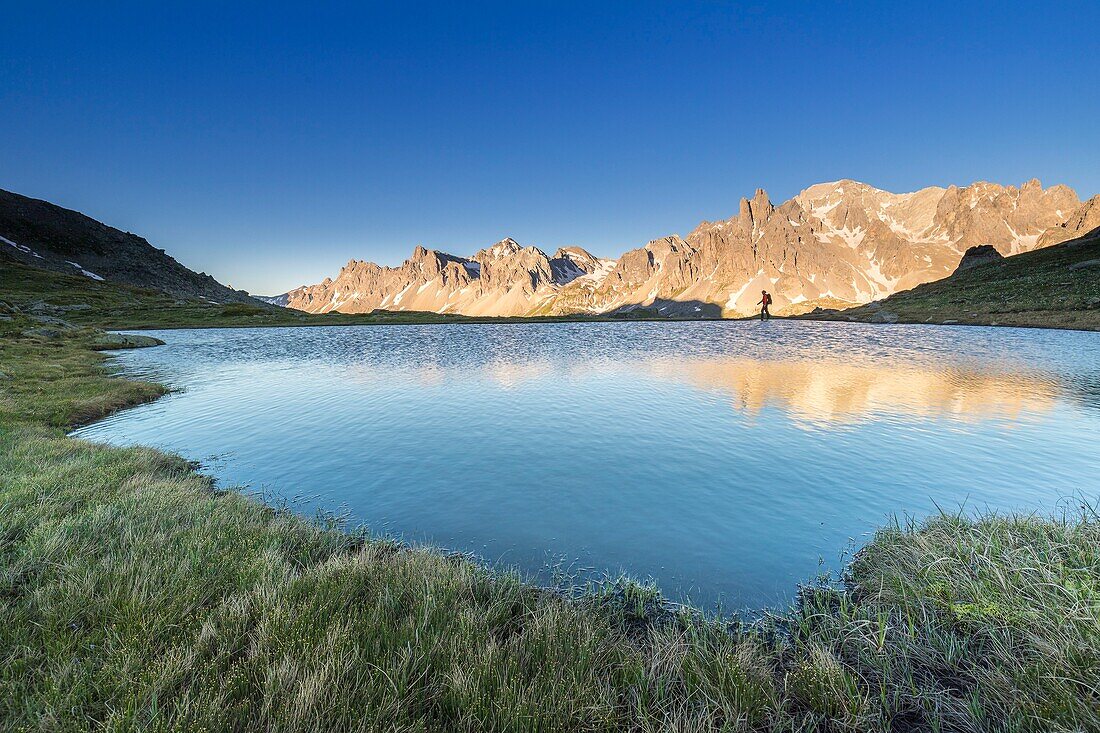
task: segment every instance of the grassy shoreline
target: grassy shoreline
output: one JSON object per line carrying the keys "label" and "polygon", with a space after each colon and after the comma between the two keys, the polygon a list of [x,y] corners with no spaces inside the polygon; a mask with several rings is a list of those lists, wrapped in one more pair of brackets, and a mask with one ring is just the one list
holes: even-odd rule
{"label": "grassy shoreline", "polygon": [[400,546],[280,511],[233,492],[221,492],[180,458],[145,448],[113,448],[68,438],[66,430],[165,393],[160,385],[117,378],[96,349],[103,335],[92,328],[63,328],[55,335],[30,333],[42,323],[18,312],[0,326],[0,730],[886,730],[1063,731],[1100,729],[1100,520],[1087,509],[1071,518],[938,516],[923,525],[885,527],[853,561],[839,587],[808,585],[794,609],[749,626],[666,610],[654,589],[626,583],[569,599],[459,558]]}

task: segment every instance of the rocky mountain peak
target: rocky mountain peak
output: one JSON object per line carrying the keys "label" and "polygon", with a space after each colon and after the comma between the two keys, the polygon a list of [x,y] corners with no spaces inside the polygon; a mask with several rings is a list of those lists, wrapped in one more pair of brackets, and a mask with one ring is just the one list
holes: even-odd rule
{"label": "rocky mountain peak", "polygon": [[748,198],[742,197],[739,203],[739,209],[737,218],[744,221],[752,221],[753,216],[752,213],[752,204]]}
{"label": "rocky mountain peak", "polygon": [[554,258],[566,257],[577,260],[595,260],[595,256],[583,248],[578,246],[564,246],[557,249],[554,254]]}
{"label": "rocky mountain peak", "polygon": [[481,259],[484,257],[494,259],[499,259],[511,256],[524,249],[518,242],[510,237],[506,237],[487,248],[481,250],[475,254],[473,259]]}
{"label": "rocky mountain peak", "polygon": [[552,261],[556,260],[569,261],[587,273],[593,271],[598,268],[600,264],[600,260],[583,248],[576,246],[565,246],[557,249],[551,259]]}
{"label": "rocky mountain peak", "polygon": [[766,192],[763,188],[757,188],[752,199],[749,203],[748,209],[751,218],[754,222],[764,220],[770,215],[774,209]]}

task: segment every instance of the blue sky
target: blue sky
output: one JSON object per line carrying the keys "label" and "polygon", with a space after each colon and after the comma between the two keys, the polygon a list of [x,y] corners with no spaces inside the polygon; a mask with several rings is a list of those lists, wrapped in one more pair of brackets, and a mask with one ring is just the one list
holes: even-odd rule
{"label": "blue sky", "polygon": [[1084,198],[1100,192],[1099,3],[875,3],[514,3],[283,4],[279,3],[11,3],[6,5],[0,61],[0,187],[75,208],[117,227],[141,234],[185,264],[252,292],[275,293],[334,274],[351,257],[396,265],[419,243],[464,255],[506,236],[547,249],[575,243],[608,257],[664,234],[689,231],[700,220],[733,216],[740,198],[763,186],[777,203],[816,182],[852,177],[894,191],[974,181],[1067,183]]}

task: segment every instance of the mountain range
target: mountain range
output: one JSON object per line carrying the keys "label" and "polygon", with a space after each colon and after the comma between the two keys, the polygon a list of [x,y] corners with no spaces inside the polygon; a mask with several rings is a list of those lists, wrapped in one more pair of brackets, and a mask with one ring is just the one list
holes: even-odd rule
{"label": "mountain range", "polygon": [[777,207],[761,189],[750,199],[742,199],[736,216],[720,221],[704,221],[685,237],[673,235],[654,240],[615,259],[597,257],[580,247],[562,247],[551,254],[506,238],[465,258],[418,246],[408,260],[394,268],[352,259],[334,278],[275,296],[254,298],[189,269],[139,236],[110,227],[80,213],[11,192],[0,191],[0,259],[74,275],[152,289],[201,302],[284,306],[311,313],[393,311],[414,311],[473,316],[530,316],[624,314],[676,317],[733,317],[753,312],[763,288],[773,293],[775,313],[794,315],[820,308],[837,309],[868,303],[948,276],[960,266],[1045,248],[1082,236],[1100,226],[1100,195],[1082,203],[1072,189],[1059,184],[1045,189],[1035,179],[1017,187],[980,182],[964,187],[932,187],[897,195],[859,182],[844,180],[812,186]]}
{"label": "mountain range", "polygon": [[507,237],[467,258],[417,246],[410,258],[395,268],[353,259],[332,278],[285,293],[286,306],[313,313],[409,310],[487,316],[523,316],[620,313],[641,309],[663,316],[733,317],[752,313],[763,289],[772,293],[775,313],[798,314],[820,307],[838,308],[866,303],[952,274],[969,247],[989,244],[1006,257],[1058,243],[1080,228],[1077,224],[1100,213],[1100,196],[1082,204],[1074,190],[1061,184],[1045,188],[1035,179],[1017,187],[980,182],[965,186],[932,187],[898,195],[851,179],[814,185],[776,206],[762,188],[740,202],[737,214],[726,220],[701,222],[688,236],[669,235],[628,251],[616,259],[599,258],[579,247],[563,247],[550,254]]}

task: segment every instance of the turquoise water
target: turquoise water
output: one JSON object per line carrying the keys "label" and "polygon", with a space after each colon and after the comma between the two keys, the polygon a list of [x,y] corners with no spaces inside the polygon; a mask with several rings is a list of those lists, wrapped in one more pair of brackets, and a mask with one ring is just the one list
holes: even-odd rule
{"label": "turquoise water", "polygon": [[550,581],[562,569],[586,578],[622,572],[656,580],[670,597],[732,610],[772,606],[790,601],[797,583],[843,565],[843,557],[895,514],[923,516],[942,508],[1055,511],[1100,497],[1100,334],[1017,329],[770,322],[528,324],[180,330],[154,332],[167,346],[117,353],[123,373],[159,380],[183,390],[77,431],[88,440],[160,446],[201,462],[225,485],[241,485],[306,514],[336,511],[379,532],[468,552]]}

